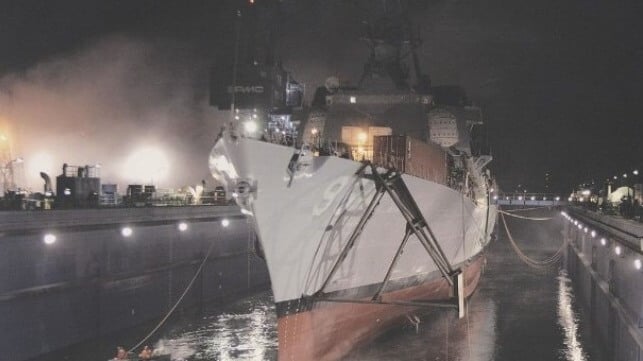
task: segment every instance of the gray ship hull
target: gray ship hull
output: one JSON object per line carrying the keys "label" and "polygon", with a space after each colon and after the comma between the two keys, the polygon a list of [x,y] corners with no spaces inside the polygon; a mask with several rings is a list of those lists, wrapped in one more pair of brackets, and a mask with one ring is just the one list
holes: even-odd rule
{"label": "gray ship hull", "polygon": [[[200,275],[181,303],[181,307],[197,307],[205,303],[226,300],[269,287],[269,279],[264,260],[254,254],[254,235],[237,207],[173,207],[70,210],[35,212],[0,212],[0,361],[24,360],[55,351],[85,341],[108,335],[158,319],[166,314],[186,288],[213,242],[213,249]],[[43,242],[47,234],[55,235],[56,241],[50,244]],[[121,232],[124,227],[130,227],[133,233],[127,238]],[[231,221],[226,229],[219,223],[224,217]],[[178,227],[179,222],[185,222],[188,228],[182,232]]]}

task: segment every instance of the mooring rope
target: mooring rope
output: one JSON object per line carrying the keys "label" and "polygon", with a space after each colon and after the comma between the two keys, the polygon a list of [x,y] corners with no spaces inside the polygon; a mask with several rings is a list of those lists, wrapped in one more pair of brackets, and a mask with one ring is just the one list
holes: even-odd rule
{"label": "mooring rope", "polygon": [[552,217],[530,217],[518,215],[516,214],[498,209],[498,212],[505,215],[516,218],[529,220],[538,221],[546,221],[551,220],[554,218]]}
{"label": "mooring rope", "polygon": [[541,209],[544,207],[531,207],[529,208],[519,208],[513,209],[510,211],[506,211],[509,213],[517,212],[528,211],[539,209]]}
{"label": "mooring rope", "polygon": [[208,251],[193,277],[182,294],[177,301],[169,311],[163,318],[142,340],[134,346],[128,350],[128,354],[132,352],[139,347],[151,337],[167,320],[172,314],[181,302],[193,285],[197,278],[201,272],[211,253],[216,243],[213,239]]}
{"label": "mooring rope", "polygon": [[555,253],[555,254],[545,259],[541,260],[536,260],[529,257],[521,250],[513,238],[506,222],[504,215],[506,212],[501,212],[501,218],[506,232],[511,245],[514,250],[521,260],[529,266],[533,268],[541,269],[542,268],[547,267],[559,261],[562,256],[562,252],[565,247],[565,242],[562,243],[560,247]]}

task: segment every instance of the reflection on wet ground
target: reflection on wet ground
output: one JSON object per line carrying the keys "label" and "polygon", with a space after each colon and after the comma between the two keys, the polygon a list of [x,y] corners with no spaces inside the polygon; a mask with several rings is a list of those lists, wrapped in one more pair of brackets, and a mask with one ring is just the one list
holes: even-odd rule
{"label": "reflection on wet ground", "polygon": [[[487,250],[488,263],[478,291],[470,299],[467,318],[457,320],[454,312],[438,310],[418,315],[422,321],[417,329],[407,321],[349,355],[346,360],[512,360],[533,360],[600,361],[600,351],[590,344],[586,325],[581,322],[570,282],[558,265],[540,270],[527,267],[511,249],[503,232],[498,231],[498,237]],[[259,360],[276,359],[277,347],[274,310],[269,294],[261,294],[238,303],[214,315],[175,328],[159,342],[159,346],[172,351],[173,355],[189,360]],[[510,229],[522,250],[532,258],[543,259],[552,255],[561,246],[560,222],[556,221],[535,223],[508,219]],[[541,210],[523,214],[547,215]],[[550,216],[558,213],[550,211]]]}
{"label": "reflection on wet ground", "polygon": [[277,358],[277,342],[276,319],[273,302],[270,293],[262,293],[227,306],[222,308],[213,309],[203,314],[211,314],[200,319],[186,319],[173,326],[155,345],[157,352],[165,355],[170,354],[172,360],[198,361],[205,360],[273,360]]}
{"label": "reflection on wet ground", "polygon": [[[487,265],[478,290],[471,298],[468,304],[468,318],[457,320],[454,312],[437,311],[421,316],[422,322],[417,333],[410,325],[391,331],[374,342],[361,348],[348,357],[349,360],[491,360],[499,361],[528,360],[540,361],[545,360],[594,361],[601,360],[600,351],[592,344],[587,325],[579,321],[577,306],[569,280],[558,264],[544,269],[530,268],[519,259],[511,248],[504,232],[499,230],[497,239],[487,249]],[[535,259],[545,259],[557,251],[562,241],[560,219],[543,222],[508,219],[510,230],[523,252]],[[536,216],[558,215],[555,211],[538,210],[521,214]]]}
{"label": "reflection on wet ground", "polygon": [[[417,328],[407,321],[347,356],[345,360],[426,360],[435,361],[472,360],[507,361],[522,360],[602,361],[601,352],[591,341],[589,330],[579,312],[570,281],[558,265],[543,269],[530,268],[514,253],[503,231],[498,231],[498,237],[486,250],[488,261],[479,288],[468,304],[467,317],[458,321],[453,311],[436,310],[417,314],[421,322]],[[156,348],[164,354],[171,354],[173,360],[277,360],[276,318],[270,293],[265,292],[222,307],[213,307],[203,312],[201,317],[184,317],[168,326],[157,336]],[[554,254],[561,244],[560,221],[534,222],[507,219],[514,238],[525,254],[534,259],[544,259]],[[541,210],[522,214],[557,216],[558,212]]]}

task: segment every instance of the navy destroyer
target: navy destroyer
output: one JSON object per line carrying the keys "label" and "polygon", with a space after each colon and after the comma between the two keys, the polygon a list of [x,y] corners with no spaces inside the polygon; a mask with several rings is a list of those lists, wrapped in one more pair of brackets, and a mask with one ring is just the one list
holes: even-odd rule
{"label": "navy destroyer", "polygon": [[245,68],[234,69],[231,78],[217,86],[227,90],[228,98],[218,102],[230,106],[233,118],[221,133],[210,155],[210,168],[215,179],[225,185],[245,214],[254,221],[259,240],[258,247],[266,260],[277,310],[280,360],[332,360],[340,358],[357,345],[368,340],[415,310],[430,307],[451,307],[463,316],[465,299],[476,289],[484,261],[483,251],[490,239],[496,217],[496,207],[490,201],[494,181],[485,166],[492,160],[480,136],[483,122],[481,109],[469,103],[459,86],[432,86],[427,74],[422,73],[417,54],[421,39],[412,28],[404,5],[396,1],[383,1],[382,15],[367,24],[365,40],[371,51],[357,86],[347,86],[334,77],[316,91],[311,110],[302,124],[279,113],[279,108],[267,109],[264,123],[256,116],[244,116],[244,110],[236,107],[235,98],[258,88],[244,78],[234,76]]}

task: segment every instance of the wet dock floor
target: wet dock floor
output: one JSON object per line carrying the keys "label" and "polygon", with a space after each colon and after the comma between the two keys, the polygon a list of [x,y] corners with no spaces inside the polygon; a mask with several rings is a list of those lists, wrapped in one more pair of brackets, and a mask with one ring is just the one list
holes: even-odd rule
{"label": "wet dock floor", "polygon": [[[592,340],[591,330],[583,318],[569,280],[557,263],[541,270],[529,267],[514,253],[499,220],[498,237],[486,250],[488,261],[479,287],[468,303],[468,316],[458,321],[453,311],[438,310],[415,314],[421,319],[417,328],[408,321],[349,354],[345,360],[425,360],[429,361],[452,360],[541,361],[546,360],[603,361],[602,351]],[[224,306],[211,306],[199,315],[185,316],[171,321],[150,343],[176,360],[274,360],[277,356],[276,318],[270,293],[264,292]],[[557,220],[542,222],[507,219],[512,234],[522,250],[531,258],[544,259],[555,253],[561,245],[561,221],[557,211],[535,210],[520,213],[525,215],[554,216]],[[85,350],[66,355],[67,360],[104,360],[113,355],[104,351],[97,353]]]}
{"label": "wet dock floor", "polygon": [[[487,262],[478,290],[468,302],[468,317],[457,321],[453,312],[439,311],[423,315],[417,334],[414,328],[409,325],[400,330],[394,330],[349,356],[348,360],[449,360],[542,361],[547,360],[602,361],[601,351],[592,339],[591,330],[583,318],[569,280],[558,263],[542,269],[535,269],[528,266],[514,253],[499,218],[496,238],[486,250]],[[531,258],[540,260],[548,258],[558,250],[562,243],[561,220],[556,211],[536,210],[519,213],[528,216],[541,217],[554,216],[555,220],[538,222],[506,218],[510,231],[521,250]]]}

